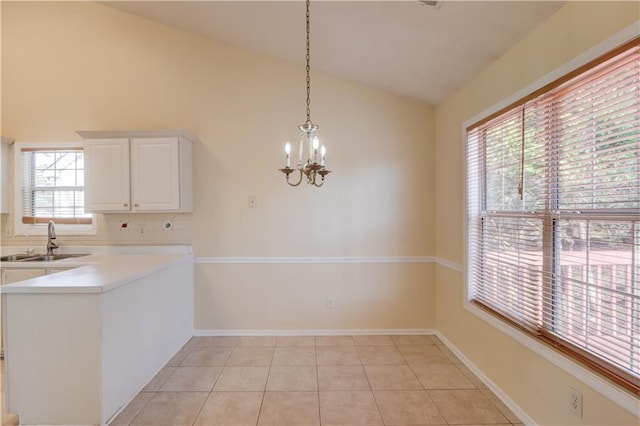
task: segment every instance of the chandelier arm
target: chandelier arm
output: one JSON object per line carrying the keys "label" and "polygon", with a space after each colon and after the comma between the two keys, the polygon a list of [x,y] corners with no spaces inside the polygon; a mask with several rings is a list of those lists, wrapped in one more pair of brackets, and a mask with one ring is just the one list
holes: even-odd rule
{"label": "chandelier arm", "polygon": [[289,181],[289,174],[286,175],[286,178],[288,185],[295,187],[300,185],[302,181],[302,177],[303,173],[301,169],[297,169],[297,170],[299,173],[299,178],[297,182],[297,183],[294,184]]}

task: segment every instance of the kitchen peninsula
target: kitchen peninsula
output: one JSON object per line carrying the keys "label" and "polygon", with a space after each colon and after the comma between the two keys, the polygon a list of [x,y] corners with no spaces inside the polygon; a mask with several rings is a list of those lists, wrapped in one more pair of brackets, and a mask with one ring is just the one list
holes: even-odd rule
{"label": "kitchen peninsula", "polygon": [[6,297],[5,320],[5,337],[8,410],[19,415],[21,424],[95,425],[107,423],[169,360],[193,334],[193,259],[191,255],[96,255],[57,261],[56,265],[72,269],[3,286],[2,291]]}

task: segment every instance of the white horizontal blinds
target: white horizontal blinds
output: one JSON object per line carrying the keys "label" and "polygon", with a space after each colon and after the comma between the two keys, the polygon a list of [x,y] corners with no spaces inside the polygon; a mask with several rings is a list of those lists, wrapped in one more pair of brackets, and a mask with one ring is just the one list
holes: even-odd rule
{"label": "white horizontal blinds", "polygon": [[544,161],[540,158],[542,150],[533,142],[536,130],[525,106],[511,110],[469,133],[468,146],[468,156],[470,188],[478,188],[469,192],[474,201],[470,200],[469,235],[469,246],[474,248],[475,255],[470,257],[469,273],[475,285],[471,287],[473,299],[496,310],[530,330],[537,330],[541,325],[543,264],[542,253],[543,219],[538,210],[544,207],[544,179]]}
{"label": "white horizontal blinds", "polygon": [[558,191],[557,208],[561,210],[626,209],[638,210],[640,206],[638,171],[638,157],[640,153],[638,119],[640,108],[640,84],[639,54],[636,48],[618,57],[611,59],[588,73],[568,82],[537,100],[537,110],[540,121],[539,126],[546,129],[551,142],[557,146],[557,164],[559,169],[557,176]]}
{"label": "white horizontal blinds", "polygon": [[21,150],[22,169],[23,211],[23,223],[44,223],[52,219],[60,223],[91,223],[91,215],[84,212],[84,159],[82,149],[65,148],[61,149],[36,149],[30,148]]}
{"label": "white horizontal blinds", "polygon": [[545,340],[553,340],[578,357],[634,391],[640,391],[640,49],[637,40],[623,49],[526,98],[498,114],[468,129],[467,140],[468,214],[468,282],[469,298]]}
{"label": "white horizontal blinds", "polygon": [[553,207],[552,235],[555,241],[554,270],[556,279],[551,292],[545,296],[545,311],[552,320],[546,327],[554,337],[561,338],[640,378],[640,281],[637,271],[640,260],[637,255],[639,243],[634,231],[640,220],[640,52],[635,48],[606,62],[538,99],[540,125],[546,129],[554,147],[551,160],[557,168],[551,176],[553,187],[550,202]]}

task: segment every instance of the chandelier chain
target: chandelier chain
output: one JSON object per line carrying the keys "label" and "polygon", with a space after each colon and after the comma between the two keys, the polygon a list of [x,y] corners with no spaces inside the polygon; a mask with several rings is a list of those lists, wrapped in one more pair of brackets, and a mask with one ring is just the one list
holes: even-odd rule
{"label": "chandelier chain", "polygon": [[306,123],[311,123],[310,114],[310,0],[306,0]]}

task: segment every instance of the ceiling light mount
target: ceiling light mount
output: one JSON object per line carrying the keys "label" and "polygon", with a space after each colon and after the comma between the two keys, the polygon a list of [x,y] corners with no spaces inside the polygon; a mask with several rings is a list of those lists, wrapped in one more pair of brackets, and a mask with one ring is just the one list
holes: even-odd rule
{"label": "ceiling light mount", "polygon": [[[289,141],[285,145],[285,167],[278,170],[285,174],[287,183],[291,186],[299,186],[305,176],[307,183],[317,187],[323,186],[325,176],[332,172],[325,168],[326,147],[320,143],[316,133],[319,126],[311,122],[310,102],[310,0],[306,0],[306,119],[305,123],[298,126],[300,132],[299,136],[298,159],[296,168],[291,168],[291,151],[292,147]],[[297,170],[299,174],[297,182],[290,182],[290,175]],[[307,158],[303,160],[303,154],[307,146]]]}
{"label": "ceiling light mount", "polygon": [[444,0],[418,0],[418,2],[425,6],[427,6],[438,9],[442,4]]}

